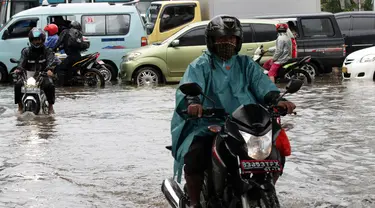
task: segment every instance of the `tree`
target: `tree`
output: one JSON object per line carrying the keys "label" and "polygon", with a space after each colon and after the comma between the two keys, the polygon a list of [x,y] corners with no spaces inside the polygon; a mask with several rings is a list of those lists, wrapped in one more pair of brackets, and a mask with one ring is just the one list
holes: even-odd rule
{"label": "tree", "polygon": [[365,11],[372,11],[373,9],[373,2],[372,1],[374,0],[365,0],[364,5],[365,6],[363,6]]}

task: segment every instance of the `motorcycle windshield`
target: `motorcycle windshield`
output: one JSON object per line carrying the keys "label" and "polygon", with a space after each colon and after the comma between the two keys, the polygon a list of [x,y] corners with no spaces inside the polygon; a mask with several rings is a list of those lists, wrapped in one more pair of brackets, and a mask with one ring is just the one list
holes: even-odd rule
{"label": "motorcycle windshield", "polygon": [[239,129],[246,132],[256,136],[265,134],[266,133],[271,130],[272,125],[270,114],[264,108],[257,104],[250,104],[248,105],[243,105],[236,109],[232,114],[232,118],[234,122],[238,125]]}

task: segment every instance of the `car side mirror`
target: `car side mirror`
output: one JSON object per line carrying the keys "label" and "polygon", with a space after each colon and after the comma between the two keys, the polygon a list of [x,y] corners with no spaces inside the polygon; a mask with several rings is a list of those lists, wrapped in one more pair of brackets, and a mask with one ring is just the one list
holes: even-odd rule
{"label": "car side mirror", "polygon": [[5,30],[3,34],[2,39],[5,40],[9,38],[10,36],[10,34],[8,30]]}
{"label": "car side mirror", "polygon": [[182,84],[179,88],[183,94],[184,93],[186,95],[193,96],[197,96],[201,94],[202,94],[202,89],[198,84],[193,82],[194,83],[188,83]]}
{"label": "car side mirror", "polygon": [[291,79],[289,83],[286,85],[286,89],[287,93],[292,94],[300,90],[300,89],[304,83],[304,81],[299,79]]}
{"label": "car side mirror", "polygon": [[180,42],[179,41],[178,39],[174,40],[173,40],[170,45],[173,47],[174,47],[178,46]]}

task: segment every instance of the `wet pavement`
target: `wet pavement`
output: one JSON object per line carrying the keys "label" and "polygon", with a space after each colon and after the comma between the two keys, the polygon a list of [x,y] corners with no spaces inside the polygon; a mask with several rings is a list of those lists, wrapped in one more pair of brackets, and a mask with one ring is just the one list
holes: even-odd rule
{"label": "wet pavement", "polygon": [[[13,103],[13,87],[0,85],[0,207],[130,207],[134,208],[159,207],[169,207],[160,191],[160,184],[164,178],[172,176],[173,161],[171,155],[164,147],[170,143],[170,121],[174,105],[175,86],[141,89],[114,84],[103,89],[74,88],[58,90],[55,108],[56,114],[52,116],[36,116],[29,115],[17,116],[16,107]],[[341,83],[340,79],[332,78],[317,79],[315,84],[305,87],[296,94],[287,97],[298,105],[297,115],[284,117],[283,121],[294,124],[294,128],[288,132],[292,146],[292,156],[288,157],[284,173],[276,185],[283,207],[348,207],[352,208],[375,207],[375,138],[375,103],[375,84],[371,81],[346,81]]]}

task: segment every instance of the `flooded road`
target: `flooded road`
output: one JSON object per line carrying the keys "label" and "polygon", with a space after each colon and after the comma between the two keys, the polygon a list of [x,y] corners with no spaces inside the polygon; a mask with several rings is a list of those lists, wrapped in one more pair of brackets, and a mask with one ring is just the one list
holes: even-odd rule
{"label": "flooded road", "polygon": [[[58,89],[54,116],[17,116],[13,98],[13,87],[0,85],[0,207],[128,207],[134,208],[169,207],[160,191],[160,184],[164,178],[172,176],[173,161],[171,155],[164,147],[170,143],[170,121],[174,105],[175,86],[169,86],[152,89],[141,89],[117,85],[99,89]],[[288,157],[284,173],[278,182],[277,187],[282,207],[354,207],[375,207],[375,136],[375,84],[371,82],[341,82],[334,78],[327,80],[319,80],[312,86],[306,86],[298,94],[287,96],[298,105],[298,115],[285,117],[282,121],[294,124],[294,128],[288,132],[292,146],[292,156]]]}

